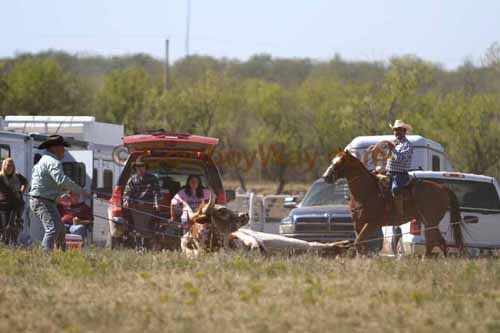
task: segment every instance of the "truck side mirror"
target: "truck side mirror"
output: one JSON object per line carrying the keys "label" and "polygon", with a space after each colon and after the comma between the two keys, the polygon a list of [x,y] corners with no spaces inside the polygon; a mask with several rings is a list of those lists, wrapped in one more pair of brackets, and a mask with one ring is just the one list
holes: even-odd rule
{"label": "truck side mirror", "polygon": [[288,209],[292,209],[297,207],[297,198],[292,196],[287,196],[289,197],[285,197],[283,207]]}

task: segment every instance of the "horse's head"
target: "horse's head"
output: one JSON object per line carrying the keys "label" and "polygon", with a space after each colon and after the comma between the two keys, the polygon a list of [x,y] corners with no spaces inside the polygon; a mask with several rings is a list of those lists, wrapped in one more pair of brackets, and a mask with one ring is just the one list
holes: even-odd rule
{"label": "horse's head", "polygon": [[342,150],[334,157],[331,164],[327,169],[322,176],[324,180],[328,183],[332,183],[341,178],[346,178],[346,170],[357,160],[347,149],[343,151]]}

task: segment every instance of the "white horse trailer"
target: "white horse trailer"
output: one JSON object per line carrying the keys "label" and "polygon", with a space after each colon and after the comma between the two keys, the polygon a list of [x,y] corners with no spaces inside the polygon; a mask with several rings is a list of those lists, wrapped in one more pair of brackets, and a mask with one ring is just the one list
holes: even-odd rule
{"label": "white horse trailer", "polygon": [[66,138],[74,139],[83,143],[85,149],[93,152],[94,163],[92,172],[93,174],[93,189],[101,188],[110,189],[117,183],[122,167],[114,162],[112,157],[113,149],[118,146],[122,145],[122,139],[124,135],[124,126],[120,124],[114,124],[99,122],[92,116],[6,116],[3,122],[3,130],[20,133],[46,135],[59,134]]}
{"label": "white horse trailer", "polygon": [[[411,170],[418,170],[443,171],[454,171],[450,163],[446,157],[444,147],[440,144],[434,141],[418,135],[408,135],[407,137],[413,148],[413,152]],[[368,169],[373,170],[378,166],[385,168],[387,161],[384,159],[377,160],[375,166],[372,162],[371,158],[366,158],[367,148],[376,144],[382,141],[394,141],[395,137],[390,135],[383,135],[381,136],[361,136],[354,138],[346,148],[358,158],[366,163]]]}
{"label": "white horse trailer", "polygon": [[[38,145],[46,139],[49,134],[62,134],[71,145],[63,161],[64,172],[88,191],[101,192],[110,192],[112,188],[117,182],[123,166],[114,162],[112,156],[114,148],[121,145],[124,132],[123,125],[119,125],[96,122],[94,117],[26,116],[7,116],[0,124],[4,127],[0,128],[0,160],[9,157],[13,158],[18,172],[24,175],[30,182],[33,165],[45,152],[37,149]],[[27,208],[25,216],[25,234],[29,234],[33,240],[41,240],[43,233],[42,226]],[[94,218],[94,226],[92,236],[94,242],[103,244],[106,238],[106,231],[107,221]],[[101,200],[89,200],[88,204],[92,207],[96,216],[106,216],[107,203]]]}
{"label": "white horse trailer", "polygon": [[[31,135],[20,133],[0,131],[0,162],[7,158],[12,158],[16,166],[16,171],[26,177],[29,181],[31,178],[33,166],[46,151],[37,149],[38,145],[48,136],[35,135]],[[85,149],[85,143],[70,139],[68,140],[72,145],[72,150],[68,150],[62,162],[65,173],[70,177],[78,184],[90,192],[92,185],[93,152]],[[29,235],[32,240],[41,240],[44,232],[41,224],[35,216],[30,211],[28,205],[29,199],[26,195],[25,200],[27,205],[24,213],[25,227],[23,231],[24,235]],[[93,202],[87,202],[91,207]]]}

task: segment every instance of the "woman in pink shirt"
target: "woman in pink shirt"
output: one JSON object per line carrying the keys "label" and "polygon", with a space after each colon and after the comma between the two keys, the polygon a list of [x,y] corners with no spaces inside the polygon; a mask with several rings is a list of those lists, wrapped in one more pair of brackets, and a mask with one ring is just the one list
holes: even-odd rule
{"label": "woman in pink shirt", "polygon": [[187,180],[185,185],[174,197],[171,201],[171,216],[172,222],[176,220],[176,206],[182,206],[181,220],[183,229],[187,230],[189,227],[188,220],[189,222],[189,212],[195,212],[201,204],[209,201],[210,195],[210,191],[202,187],[201,178],[197,175],[190,175]]}

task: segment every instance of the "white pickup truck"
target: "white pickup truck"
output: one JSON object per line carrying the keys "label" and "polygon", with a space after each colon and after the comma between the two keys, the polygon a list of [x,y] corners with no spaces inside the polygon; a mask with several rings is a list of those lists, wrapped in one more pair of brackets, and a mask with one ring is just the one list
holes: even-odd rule
{"label": "white pickup truck", "polygon": [[[411,173],[417,178],[433,181],[447,186],[457,195],[460,205],[461,213],[464,224],[464,237],[465,245],[470,249],[500,249],[500,206],[499,185],[495,178],[486,176],[454,172],[415,171]],[[423,253],[425,240],[423,226],[418,220],[401,225],[402,238],[397,247],[393,240],[396,229],[392,227],[384,227],[383,232],[385,237],[382,253],[398,255],[403,254]],[[449,213],[447,213],[438,227],[449,245],[454,246],[449,224]]]}

